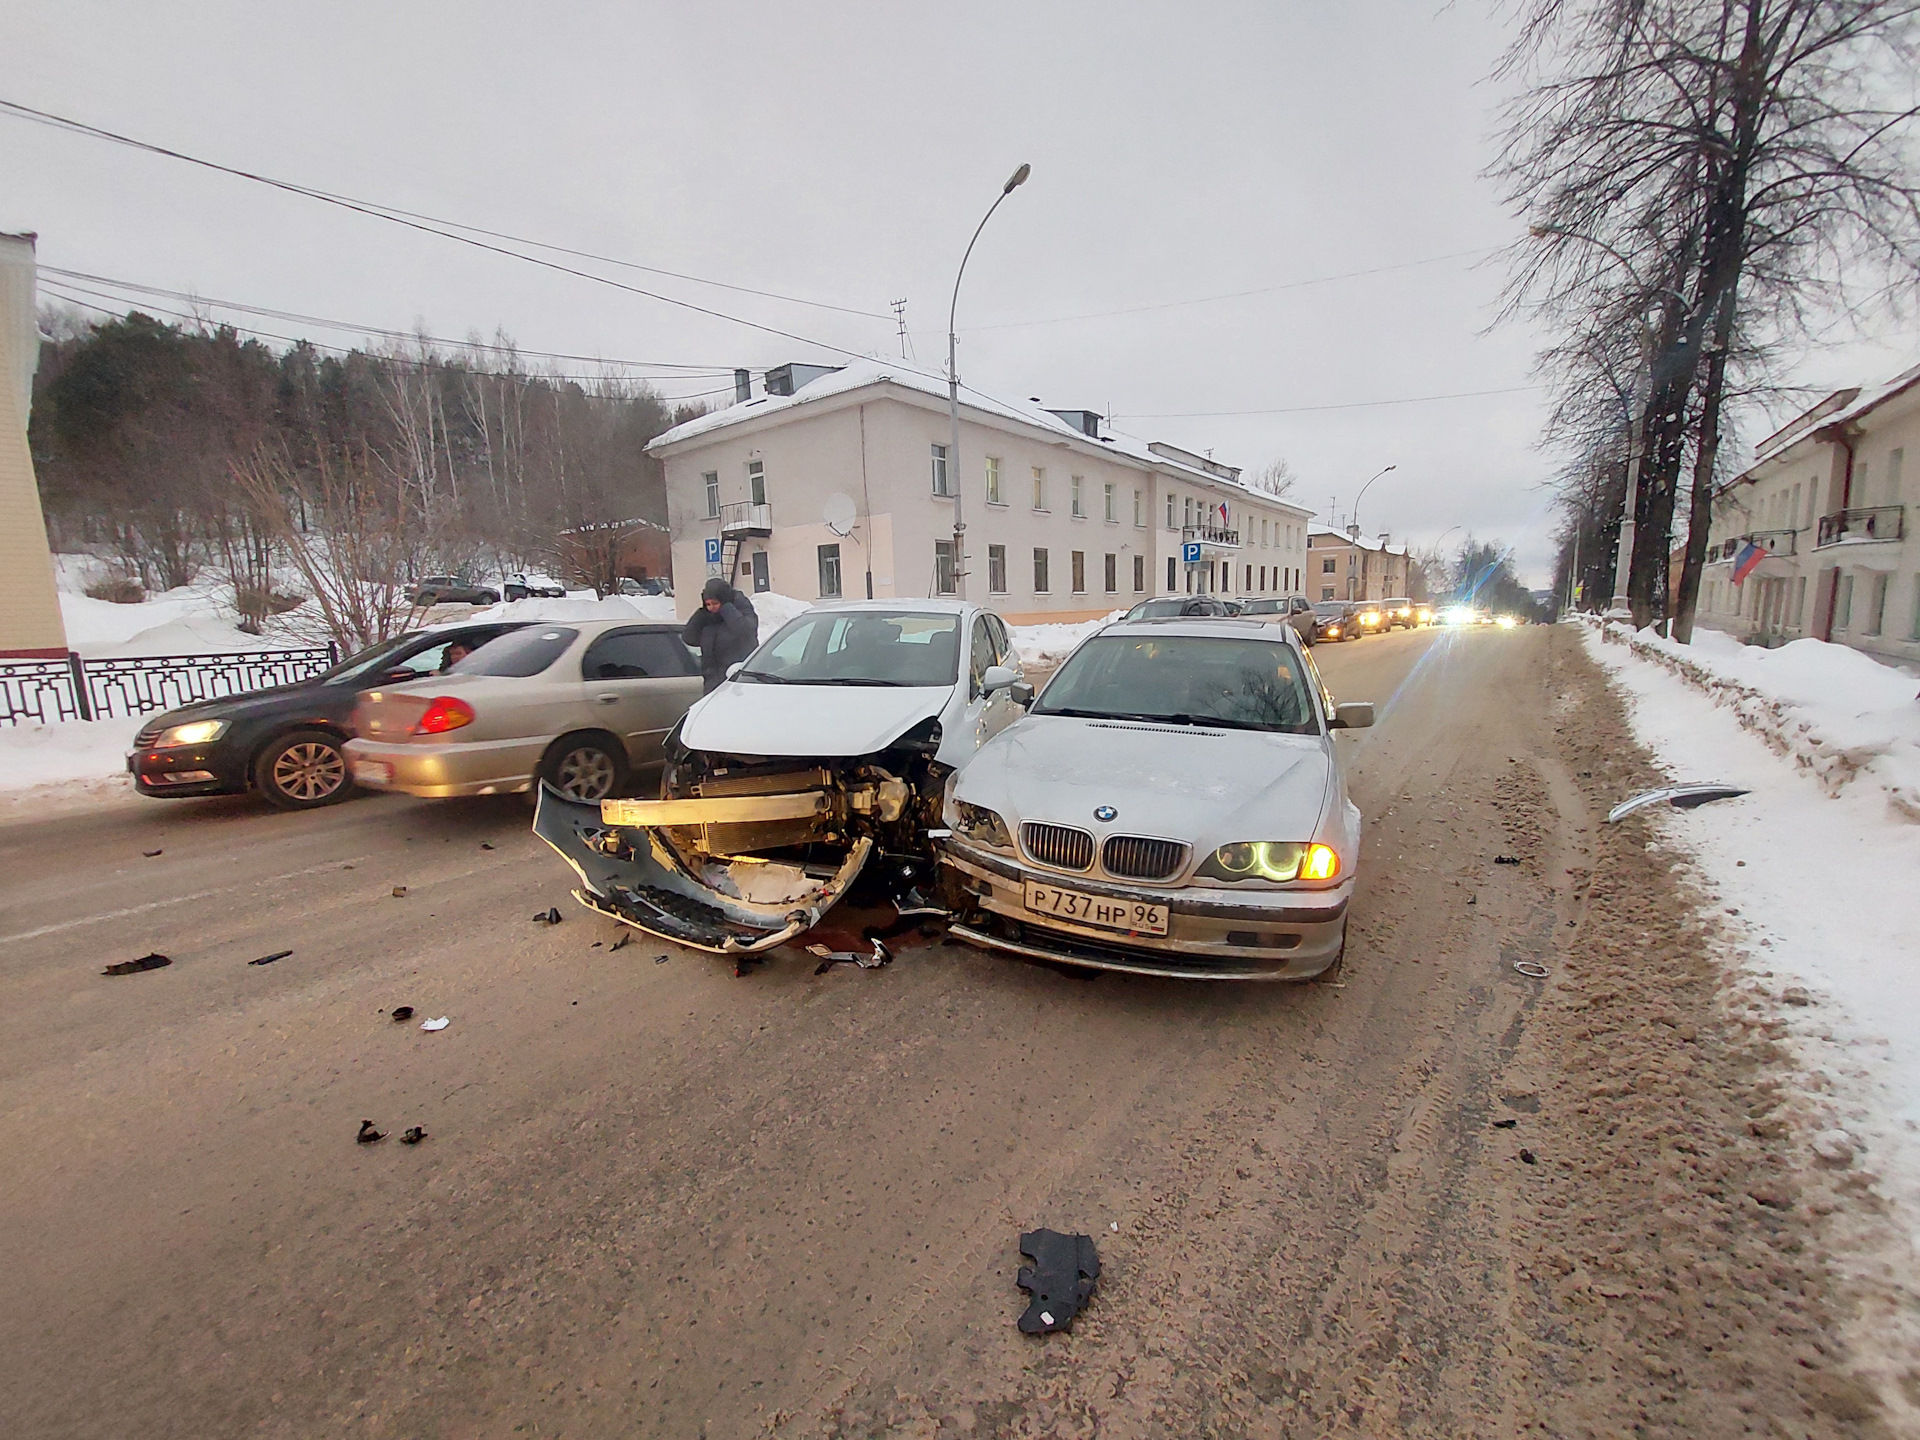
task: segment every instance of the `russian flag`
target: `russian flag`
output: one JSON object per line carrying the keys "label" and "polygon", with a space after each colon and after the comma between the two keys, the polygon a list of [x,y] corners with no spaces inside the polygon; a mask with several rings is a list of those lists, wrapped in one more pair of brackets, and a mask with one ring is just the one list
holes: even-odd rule
{"label": "russian flag", "polygon": [[1747,540],[1736,556],[1732,578],[1734,583],[1741,584],[1766,556],[1769,552]]}

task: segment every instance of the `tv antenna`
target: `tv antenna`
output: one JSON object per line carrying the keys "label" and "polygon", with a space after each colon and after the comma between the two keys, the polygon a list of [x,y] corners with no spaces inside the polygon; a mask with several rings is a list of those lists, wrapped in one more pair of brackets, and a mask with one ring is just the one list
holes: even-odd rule
{"label": "tv antenna", "polygon": [[905,320],[905,309],[908,302],[906,297],[890,301],[890,307],[895,314],[903,359],[909,359],[910,339]]}

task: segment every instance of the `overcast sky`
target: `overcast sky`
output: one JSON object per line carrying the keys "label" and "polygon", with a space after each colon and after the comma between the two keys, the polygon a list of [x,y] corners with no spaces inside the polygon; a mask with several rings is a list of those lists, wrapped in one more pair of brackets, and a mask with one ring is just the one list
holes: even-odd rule
{"label": "overcast sky", "polygon": [[[584,262],[569,262],[819,343],[783,338],[155,156],[0,116],[0,230],[38,231],[42,264],[356,324],[458,337],[500,329],[530,349],[694,365],[710,376],[659,384],[668,395],[713,389],[715,370],[900,350],[888,303],[904,296],[916,358],[941,366],[951,276],[973,227],[1017,163],[1032,163],[1032,180],[1003,204],[972,258],[960,306],[962,375],[985,392],[1117,415],[1119,427],[1253,469],[1284,455],[1301,476],[1299,500],[1345,513],[1362,481],[1391,463],[1359,514],[1367,531],[1453,548],[1464,531],[1509,542],[1529,583],[1544,583],[1552,524],[1530,363],[1540,339],[1521,327],[1490,328],[1502,272],[1486,256],[1516,233],[1480,172],[1492,150],[1497,92],[1485,80],[1506,34],[1491,0],[1325,0],[1208,5],[1011,3],[639,4],[99,4],[10,0],[0,10],[0,97],[276,178],[708,279],[868,312],[878,319]],[[1809,359],[1807,383],[1871,382],[1913,362],[1889,337]],[[346,346],[355,336],[299,322],[228,316],[254,328]]]}

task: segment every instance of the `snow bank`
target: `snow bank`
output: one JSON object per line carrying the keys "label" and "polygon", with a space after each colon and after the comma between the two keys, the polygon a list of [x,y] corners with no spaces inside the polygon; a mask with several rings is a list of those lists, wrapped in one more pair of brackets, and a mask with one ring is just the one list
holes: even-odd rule
{"label": "snow bank", "polygon": [[0,727],[0,791],[17,791],[76,782],[125,781],[125,756],[145,715],[129,718]]}
{"label": "snow bank", "polygon": [[610,620],[672,622],[674,618],[672,598],[657,596],[595,598],[591,590],[557,598],[536,598],[505,602],[473,611],[470,618],[477,621],[508,620],[547,622]]}
{"label": "snow bank", "polygon": [[1920,680],[1845,646],[1804,638],[1773,650],[1746,645],[1719,631],[1697,630],[1690,646],[1612,621],[1599,627],[1600,637],[1668,670],[1730,712],[1740,724],[1815,778],[1831,795],[1860,782],[1881,793],[1896,815],[1920,823]]}
{"label": "snow bank", "polygon": [[1009,627],[1011,638],[1023,661],[1047,667],[1057,666],[1086,638],[1124,615],[1125,609],[1118,609],[1104,617],[1078,623],[1048,623]]}
{"label": "snow bank", "polygon": [[[1896,686],[1814,641],[1738,656],[1718,641],[1688,648],[1588,627],[1588,648],[1628,696],[1635,732],[1677,780],[1725,782],[1751,788],[1751,795],[1691,811],[1650,810],[1661,834],[1689,852],[1707,891],[1718,899],[1751,988],[1771,997],[1810,1074],[1812,1104],[1869,1145],[1869,1162],[1914,1214],[1920,1214],[1920,988],[1913,980],[1913,958],[1920,950],[1920,827],[1888,802],[1882,785],[1861,782],[1889,755],[1882,751],[1836,784],[1809,757],[1824,753],[1815,721],[1890,714]],[[1729,678],[1737,671],[1775,686],[1772,696]],[[1793,985],[1808,992],[1786,1000]]]}

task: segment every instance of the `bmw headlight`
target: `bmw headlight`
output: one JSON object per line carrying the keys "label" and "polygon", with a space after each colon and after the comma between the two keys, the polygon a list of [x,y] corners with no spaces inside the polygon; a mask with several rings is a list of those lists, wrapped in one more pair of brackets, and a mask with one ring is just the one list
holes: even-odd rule
{"label": "bmw headlight", "polygon": [[1341,871],[1337,852],[1322,843],[1250,841],[1223,845],[1197,870],[1197,875],[1230,883],[1249,881],[1284,883],[1299,881],[1323,882],[1337,878]]}
{"label": "bmw headlight", "polygon": [[955,829],[958,834],[972,842],[1004,850],[1013,850],[1012,837],[1002,818],[995,811],[963,802],[955,802]]}
{"label": "bmw headlight", "polygon": [[229,727],[229,722],[224,720],[202,720],[171,727],[163,731],[153,743],[156,748],[179,747],[201,745],[219,738]]}

